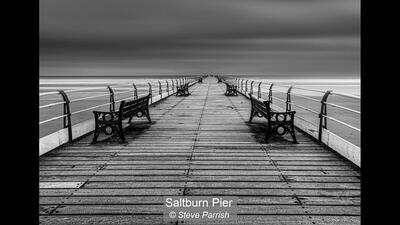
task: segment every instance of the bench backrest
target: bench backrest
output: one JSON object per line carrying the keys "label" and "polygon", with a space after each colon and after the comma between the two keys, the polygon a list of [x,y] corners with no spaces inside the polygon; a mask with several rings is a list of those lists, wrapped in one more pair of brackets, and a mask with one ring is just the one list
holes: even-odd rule
{"label": "bench backrest", "polygon": [[235,89],[236,88],[234,84],[231,84],[227,82],[224,82],[228,89]]}
{"label": "bench backrest", "polygon": [[137,113],[148,108],[148,105],[151,94],[146,95],[137,99],[126,101],[122,101],[119,108],[119,115],[121,119],[125,119],[128,118]]}
{"label": "bench backrest", "polygon": [[271,109],[270,108],[270,101],[261,101],[255,98],[254,98],[252,94],[249,94],[251,102],[251,107],[253,108],[263,116],[267,118],[271,117],[270,116]]}
{"label": "bench backrest", "polygon": [[188,90],[189,86],[187,82],[186,84],[181,85],[176,88],[179,90]]}

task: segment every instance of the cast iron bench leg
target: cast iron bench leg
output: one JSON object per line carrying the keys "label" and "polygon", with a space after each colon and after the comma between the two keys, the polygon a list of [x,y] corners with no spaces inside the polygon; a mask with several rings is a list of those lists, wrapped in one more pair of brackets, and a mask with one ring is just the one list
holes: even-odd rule
{"label": "cast iron bench leg", "polygon": [[98,125],[96,123],[95,125],[95,129],[93,138],[92,142],[93,144],[97,142],[97,139],[100,133],[100,129]]}
{"label": "cast iron bench leg", "polygon": [[268,123],[267,126],[265,138],[265,143],[269,143],[268,140],[270,138],[271,128],[270,123]]}
{"label": "cast iron bench leg", "polygon": [[298,143],[295,135],[294,123],[292,121],[291,125],[291,129],[290,133],[293,139],[293,143],[297,144]]}
{"label": "cast iron bench leg", "polygon": [[252,107],[251,110],[250,117],[249,122],[250,123],[251,123],[253,118],[255,115],[255,111]]}
{"label": "cast iron bench leg", "polygon": [[118,129],[119,137],[121,138],[122,142],[126,142],[126,141],[123,131],[122,125],[122,121],[121,120],[118,124]]}
{"label": "cast iron bench leg", "polygon": [[146,110],[142,112],[147,118],[150,124],[151,122],[152,124],[149,112],[148,108],[147,110]]}

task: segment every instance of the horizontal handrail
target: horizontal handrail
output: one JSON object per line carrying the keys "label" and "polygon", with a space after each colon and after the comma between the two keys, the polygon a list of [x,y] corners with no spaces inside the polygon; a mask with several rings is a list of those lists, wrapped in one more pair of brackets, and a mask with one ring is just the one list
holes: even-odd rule
{"label": "horizontal handrail", "polygon": [[357,114],[361,114],[361,112],[356,110],[355,110],[342,106],[332,103],[326,102],[325,104],[335,107],[340,108],[344,110],[345,110],[356,113]]}
{"label": "horizontal handrail", "polygon": [[342,124],[343,125],[344,125],[357,131],[361,132],[361,129],[355,127],[344,122],[332,117],[326,115],[322,115],[322,116],[335,121]]}
{"label": "horizontal handrail", "polygon": [[49,122],[53,121],[54,120],[62,118],[68,116],[66,115],[62,115],[60,116],[54,117],[47,120],[46,120],[39,122],[39,125]]}
{"label": "horizontal handrail", "polygon": [[286,101],[282,99],[272,96],[272,98],[282,102],[286,103]]}
{"label": "horizontal handrail", "polygon": [[344,97],[353,98],[351,99],[361,100],[361,97],[359,96],[346,93],[338,92],[334,92],[334,91],[330,94]]}
{"label": "horizontal handrail", "polygon": [[39,93],[39,97],[42,96],[54,94],[59,94],[59,92],[57,91],[52,91],[50,92],[45,92]]}
{"label": "horizontal handrail", "polygon": [[321,93],[325,93],[325,91],[313,89],[299,87],[297,86],[293,86],[293,89],[296,89],[308,91]]}
{"label": "horizontal handrail", "polygon": [[321,100],[316,99],[306,96],[298,94],[291,93],[289,94],[295,96],[299,97],[313,101],[318,102],[319,102],[320,104]]}
{"label": "horizontal handrail", "polygon": [[134,98],[135,97],[131,96],[129,97],[115,101],[115,103],[118,103],[123,101],[126,100]]}
{"label": "horizontal handrail", "polygon": [[73,115],[83,112],[91,110],[97,108],[104,106],[106,106],[111,104],[113,103],[109,103],[109,102],[104,104],[98,105],[84,109],[76,111],[71,113],[71,115]]}
{"label": "horizontal handrail", "polygon": [[73,89],[64,91],[66,93],[70,93],[82,91],[94,90],[98,90],[103,89],[106,87],[104,86],[100,87],[90,88],[77,89]]}
{"label": "horizontal handrail", "polygon": [[287,92],[276,90],[272,90],[275,92],[283,93],[286,94]]}
{"label": "horizontal handrail", "polygon": [[111,94],[109,93],[100,95],[92,96],[91,96],[80,98],[70,100],[70,102],[75,102],[89,99],[101,97],[108,96]]}
{"label": "horizontal handrail", "polygon": [[292,102],[289,103],[289,104],[303,109],[313,113],[315,114],[319,114],[320,113],[313,110],[303,106],[296,104]]}
{"label": "horizontal handrail", "polygon": [[52,103],[45,105],[39,106],[39,109],[50,107],[58,105],[63,104],[66,102],[64,101],[60,102]]}

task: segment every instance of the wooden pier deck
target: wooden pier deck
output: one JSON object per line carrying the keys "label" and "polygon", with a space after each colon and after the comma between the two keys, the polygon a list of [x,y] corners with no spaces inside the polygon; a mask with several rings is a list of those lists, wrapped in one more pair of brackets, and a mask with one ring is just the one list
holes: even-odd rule
{"label": "wooden pier deck", "polygon": [[[297,131],[299,144],[292,144],[290,136],[281,138],[273,138],[269,144],[262,143],[266,119],[256,117],[251,125],[247,123],[251,102],[242,96],[228,97],[223,94],[225,90],[224,84],[218,84],[215,78],[206,78],[202,84],[197,84],[190,88],[192,94],[187,97],[178,97],[172,96],[162,101],[149,110],[154,124],[149,125],[144,118],[136,118],[132,126],[128,127],[126,133],[128,144],[121,144],[116,136],[93,145],[89,144],[93,135],[87,136],[48,153],[40,157],[40,213],[40,224],[163,224],[162,207],[164,195],[206,195],[219,196],[223,195],[238,196],[238,224],[360,224],[360,171],[353,164],[326,147],[320,145],[302,132]],[[187,221],[176,220],[177,224],[191,224]]]}

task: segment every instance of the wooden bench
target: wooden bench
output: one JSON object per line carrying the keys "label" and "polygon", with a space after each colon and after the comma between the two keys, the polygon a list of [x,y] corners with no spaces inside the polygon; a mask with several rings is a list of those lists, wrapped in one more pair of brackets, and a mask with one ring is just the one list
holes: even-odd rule
{"label": "wooden bench", "polygon": [[275,112],[271,110],[270,105],[270,101],[261,101],[255,98],[250,94],[249,94],[251,102],[251,110],[249,122],[250,124],[254,116],[263,117],[267,119],[267,127],[265,141],[267,144],[269,137],[275,134],[280,135],[284,135],[288,133],[293,137],[293,143],[297,143],[294,126],[294,119],[295,111],[279,112]]}
{"label": "wooden bench", "polygon": [[227,83],[229,82],[224,82],[226,86],[226,90],[225,95],[229,96],[233,96],[235,95],[237,96],[238,94],[236,85],[232,84]]}
{"label": "wooden bench", "polygon": [[178,86],[177,89],[176,96],[188,96],[190,95],[189,90],[189,86],[187,82],[186,84]]}
{"label": "wooden bench", "polygon": [[129,124],[134,116],[141,117],[146,116],[150,124],[151,122],[148,106],[151,93],[146,96],[142,97],[133,100],[125,101],[121,101],[118,112],[113,112],[93,111],[95,119],[95,128],[94,135],[92,143],[96,143],[97,139],[101,132],[107,135],[111,135],[117,133],[123,142],[126,142],[122,126],[122,121],[129,118]]}

